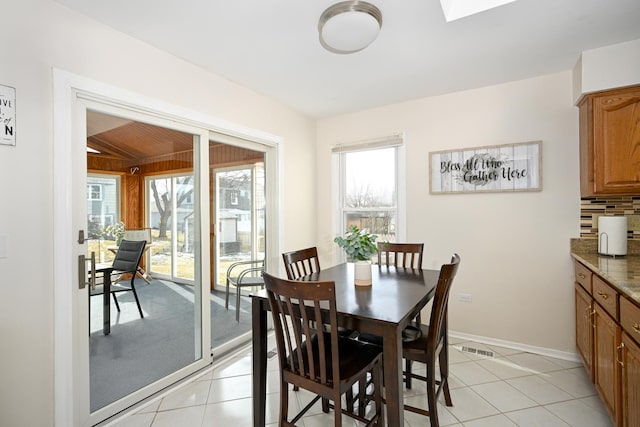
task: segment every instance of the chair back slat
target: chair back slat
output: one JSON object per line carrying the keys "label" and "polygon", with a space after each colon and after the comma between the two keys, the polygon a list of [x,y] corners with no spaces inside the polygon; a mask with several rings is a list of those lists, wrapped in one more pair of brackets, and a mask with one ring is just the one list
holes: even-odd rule
{"label": "chair back slat", "polygon": [[422,263],[424,244],[422,243],[398,243],[378,242],[377,246],[378,252],[378,264],[381,265],[407,268],[418,269],[422,268]]}
{"label": "chair back slat", "polygon": [[264,278],[274,323],[279,361],[281,368],[321,384],[329,386],[339,378],[338,331],[335,296],[335,282],[303,282],[278,278],[265,272]]}
{"label": "chair back slat", "polygon": [[316,246],[304,249],[285,253],[282,254],[288,279],[291,280],[298,279],[316,272],[320,271],[320,267],[318,255]]}

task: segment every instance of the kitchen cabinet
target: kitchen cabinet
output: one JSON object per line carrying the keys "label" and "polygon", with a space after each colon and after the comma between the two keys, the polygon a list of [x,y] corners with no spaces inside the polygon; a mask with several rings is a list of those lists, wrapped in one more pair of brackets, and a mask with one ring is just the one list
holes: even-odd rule
{"label": "kitchen cabinet", "polygon": [[576,346],[586,368],[615,426],[620,427],[640,427],[640,301],[622,293],[617,287],[599,275],[597,270],[592,270],[576,260],[574,264],[575,274]]}
{"label": "kitchen cabinet", "polygon": [[622,427],[635,427],[640,426],[640,347],[631,339],[627,333],[623,333],[621,347],[621,375],[622,397],[621,408],[622,406]]}
{"label": "kitchen cabinet", "polygon": [[593,365],[592,361],[593,347],[593,334],[592,319],[593,301],[590,295],[579,284],[575,284],[575,291],[576,317],[576,345],[590,378],[593,380]]}
{"label": "kitchen cabinet", "polygon": [[620,328],[615,321],[599,304],[595,304],[594,311],[594,383],[605,405],[615,424],[619,417],[620,387],[620,372],[616,357],[618,352],[617,348],[620,342]]}
{"label": "kitchen cabinet", "polygon": [[579,102],[580,138],[581,197],[607,195],[640,195],[640,85],[624,88],[594,93],[585,95]]}

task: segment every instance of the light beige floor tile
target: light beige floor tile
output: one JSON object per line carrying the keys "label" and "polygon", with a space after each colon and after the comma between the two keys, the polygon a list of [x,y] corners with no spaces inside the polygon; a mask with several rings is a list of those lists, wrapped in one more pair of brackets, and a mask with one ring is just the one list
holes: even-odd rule
{"label": "light beige floor tile", "polygon": [[[253,425],[252,406],[252,398],[229,401],[219,402],[206,405],[203,418],[202,426],[227,426],[232,427],[249,426]],[[188,427],[188,424],[176,424],[176,426],[184,427]],[[271,423],[277,420],[271,419],[266,422]]]}
{"label": "light beige floor tile", "polygon": [[543,407],[539,406],[538,407],[530,408],[504,414],[515,423],[518,427],[569,427],[569,425]]}
{"label": "light beige floor tile", "polygon": [[461,351],[461,345],[451,345],[449,349],[449,365],[453,364],[467,362],[473,360],[468,354]]}
{"label": "light beige floor tile", "polygon": [[479,419],[464,422],[464,427],[517,427],[517,425],[504,415],[500,414],[501,415],[497,415]]}
{"label": "light beige floor tile", "polygon": [[205,411],[205,405],[195,406],[166,411],[158,412],[153,422],[152,427],[172,427],[181,426],[199,427],[203,425],[203,419]]}
{"label": "light beige floor tile", "polygon": [[579,362],[567,360],[562,359],[554,358],[547,356],[541,356],[548,360],[560,366],[564,369],[569,369],[574,368],[581,367],[584,365],[580,362]]}
{"label": "light beige floor tile", "polygon": [[[274,423],[278,421],[279,417],[280,397],[279,393],[267,394],[266,400],[265,423]],[[302,408],[299,404],[294,391],[289,391],[289,419],[299,413]],[[252,400],[248,399],[250,405],[252,405]],[[251,408],[251,406],[246,406],[246,408]],[[240,426],[242,424],[237,424],[236,426]]]}
{"label": "light beige floor tile", "polygon": [[451,390],[454,406],[446,408],[452,415],[460,421],[463,422],[479,418],[483,418],[488,416],[497,415],[499,411],[471,389],[469,388],[460,388],[462,389]]}
{"label": "light beige floor tile", "polygon": [[252,356],[243,356],[242,358],[236,359],[225,364],[219,367],[214,367],[213,370],[212,379],[223,378],[233,376],[243,375],[247,375],[252,373]]}
{"label": "light beige floor tile", "polygon": [[157,412],[159,408],[162,399],[158,399],[145,405],[140,408],[136,411],[135,412],[136,414],[153,413]]}
{"label": "light beige floor tile", "polygon": [[519,365],[506,357],[499,357],[497,358],[486,359],[475,361],[481,366],[496,376],[501,379],[507,379],[514,378],[536,374],[537,372],[528,368]]}
{"label": "light beige floor tile", "polygon": [[244,398],[250,398],[252,394],[252,375],[243,375],[226,378],[215,379],[210,383],[211,385],[208,398],[207,403],[212,403],[239,399]]}
{"label": "light beige floor tile", "polygon": [[573,369],[551,372],[541,375],[542,378],[576,398],[591,396],[597,393],[594,386],[589,379],[583,368],[576,368],[578,369]]}
{"label": "light beige floor tile", "polygon": [[537,403],[504,381],[497,382],[473,386],[470,388],[481,396],[501,412],[505,412],[537,406]]}
{"label": "light beige floor tile", "polygon": [[608,415],[605,414],[593,408],[578,400],[572,400],[570,401],[546,405],[545,408],[564,421],[573,427],[613,427]]}
{"label": "light beige floor tile", "polygon": [[200,381],[187,384],[168,395],[163,398],[159,408],[160,412],[161,411],[200,405],[204,405],[207,401],[210,385],[210,381]]}
{"label": "light beige floor tile", "polygon": [[545,358],[544,356],[528,353],[519,353],[517,354],[511,355],[505,357],[519,366],[530,369],[537,374],[561,370],[563,367],[553,361],[549,358]]}
{"label": "light beige floor tile", "polygon": [[479,365],[477,361],[473,361],[471,362],[461,363],[450,366],[450,372],[466,385],[473,385],[496,381],[500,379],[498,377]]}
{"label": "light beige floor tile", "polygon": [[496,356],[507,356],[520,353],[524,352],[521,350],[509,348],[504,347],[496,345],[488,345],[489,348],[496,353]]}
{"label": "light beige floor tile", "polygon": [[523,377],[505,380],[511,385],[541,405],[559,402],[569,400],[574,398],[570,394],[545,380],[541,375],[533,375],[531,376]]}
{"label": "light beige floor tile", "polygon": [[[438,418],[440,426],[447,426],[454,425],[459,423],[458,419],[454,417],[444,404],[444,399],[441,395],[438,405]],[[412,426],[420,426],[429,425],[429,417],[406,410],[404,412],[405,421],[407,422]],[[428,410],[427,395],[422,395],[420,396],[414,396],[405,398],[404,403],[418,408]]]}
{"label": "light beige floor tile", "polygon": [[156,415],[155,412],[152,413],[134,414],[130,416],[122,418],[122,419],[109,424],[107,425],[110,427],[150,427]]}

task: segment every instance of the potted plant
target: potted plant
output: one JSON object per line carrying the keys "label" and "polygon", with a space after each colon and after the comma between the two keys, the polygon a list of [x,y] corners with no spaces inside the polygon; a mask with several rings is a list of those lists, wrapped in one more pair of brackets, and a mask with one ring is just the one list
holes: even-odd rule
{"label": "potted plant", "polygon": [[106,236],[110,236],[115,238],[115,244],[119,246],[124,236],[125,232],[125,226],[124,222],[120,221],[120,222],[110,225],[106,227],[104,233]]}
{"label": "potted plant", "polygon": [[348,260],[355,262],[355,284],[361,286],[366,286],[371,285],[371,258],[377,251],[377,247],[375,241],[378,236],[371,234],[365,229],[360,230],[356,225],[351,225],[343,237],[339,236],[334,239],[334,242],[344,249]]}

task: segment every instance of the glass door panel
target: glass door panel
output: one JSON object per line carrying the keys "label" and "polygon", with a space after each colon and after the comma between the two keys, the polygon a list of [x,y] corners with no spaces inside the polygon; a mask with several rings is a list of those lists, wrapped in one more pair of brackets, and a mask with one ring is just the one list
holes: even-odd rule
{"label": "glass door panel", "polygon": [[[150,275],[136,275],[133,283],[142,312],[140,313],[132,290],[111,295],[109,307],[103,308],[103,276],[96,274],[98,285],[88,290],[89,314],[89,403],[92,420],[99,421],[131,405],[202,367],[210,361],[209,328],[202,320],[209,317],[209,309],[202,301],[203,281],[209,282],[208,271],[199,266],[203,256],[202,241],[206,242],[206,255],[208,260],[208,240],[200,238],[203,230],[208,234],[208,224],[201,225],[203,211],[208,223],[208,197],[202,205],[201,198],[208,183],[199,176],[201,170],[208,174],[206,151],[199,146],[204,132],[199,134],[168,127],[175,126],[154,118],[153,124],[143,121],[150,118],[127,112],[121,117],[100,111],[87,110],[87,185],[86,190],[87,228],[90,239],[88,249],[96,252],[98,262],[109,266],[119,249],[120,228],[131,230],[152,229],[151,240],[141,265]],[[132,276],[113,275],[112,290],[131,289]],[[106,334],[103,322],[109,316],[110,334]],[[205,166],[201,167],[198,160],[204,156]]]}

